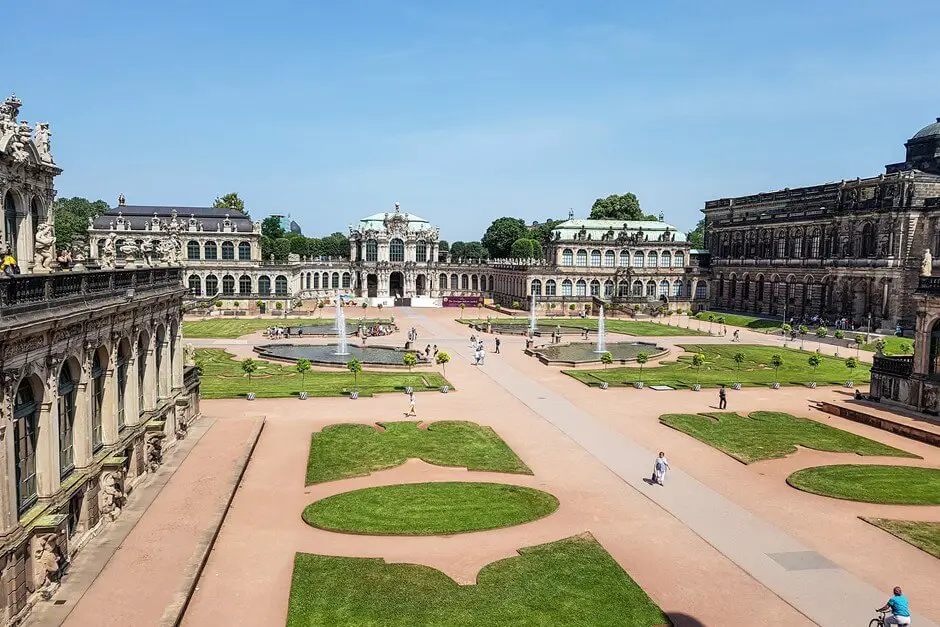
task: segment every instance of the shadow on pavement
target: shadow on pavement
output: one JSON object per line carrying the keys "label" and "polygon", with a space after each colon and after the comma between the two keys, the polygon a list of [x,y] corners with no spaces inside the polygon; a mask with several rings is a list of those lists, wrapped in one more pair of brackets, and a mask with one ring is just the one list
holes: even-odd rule
{"label": "shadow on pavement", "polygon": [[673,627],[705,627],[705,624],[694,617],[683,613],[666,612],[672,622]]}

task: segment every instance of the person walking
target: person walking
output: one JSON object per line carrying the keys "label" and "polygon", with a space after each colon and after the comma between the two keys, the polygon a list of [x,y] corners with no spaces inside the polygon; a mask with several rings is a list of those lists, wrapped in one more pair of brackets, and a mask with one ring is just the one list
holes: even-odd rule
{"label": "person walking", "polygon": [[413,391],[409,393],[409,411],[404,415],[409,416],[416,416],[416,406],[415,408],[416,403],[415,392]]}
{"label": "person walking", "polygon": [[737,330],[736,329],[733,333],[733,337],[732,341],[734,342],[738,342],[739,340],[739,331]]}
{"label": "person walking", "polygon": [[667,471],[670,467],[668,461],[666,460],[664,452],[660,452],[658,457],[654,463],[654,468],[652,477],[652,481],[660,485],[664,485],[664,479]]}
{"label": "person walking", "polygon": [[501,341],[499,337],[495,337],[495,353],[498,354],[500,353],[500,347]]}
{"label": "person walking", "polygon": [[727,407],[726,389],[724,384],[721,384],[719,391],[719,409],[726,409]]}

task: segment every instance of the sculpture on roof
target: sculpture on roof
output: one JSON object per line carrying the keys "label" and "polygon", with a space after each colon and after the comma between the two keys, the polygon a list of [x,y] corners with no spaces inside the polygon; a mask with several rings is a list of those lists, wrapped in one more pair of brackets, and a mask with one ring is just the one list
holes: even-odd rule
{"label": "sculpture on roof", "polygon": [[48,123],[36,123],[35,138],[34,142],[41,161],[45,163],[53,164],[54,162],[51,152],[51,134]]}
{"label": "sculpture on roof", "polygon": [[14,131],[17,127],[17,117],[22,103],[14,94],[6,98],[0,106],[0,134],[4,134]]}
{"label": "sculpture on roof", "polygon": [[114,232],[110,232],[106,238],[105,238],[103,247],[101,251],[100,260],[100,265],[102,269],[112,269],[115,267],[116,253],[116,236]]}
{"label": "sculpture on roof", "polygon": [[932,276],[932,256],[928,247],[924,252],[921,267],[921,276]]}
{"label": "sculpture on roof", "polygon": [[47,273],[52,271],[52,264],[55,257],[55,244],[56,240],[52,223],[48,221],[41,223],[36,232],[34,243],[34,262],[33,273]]}
{"label": "sculpture on roof", "polygon": [[125,198],[123,194],[119,194],[118,201],[118,205],[120,206],[124,206],[125,204]]}
{"label": "sculpture on roof", "polygon": [[10,142],[10,153],[12,158],[19,163],[23,163],[27,161],[30,155],[27,146],[31,139],[31,130],[25,120],[17,124],[13,121],[4,131],[13,131],[13,136]]}
{"label": "sculpture on roof", "polygon": [[144,239],[140,246],[140,250],[146,267],[153,267],[153,259],[152,259],[154,248],[153,239]]}

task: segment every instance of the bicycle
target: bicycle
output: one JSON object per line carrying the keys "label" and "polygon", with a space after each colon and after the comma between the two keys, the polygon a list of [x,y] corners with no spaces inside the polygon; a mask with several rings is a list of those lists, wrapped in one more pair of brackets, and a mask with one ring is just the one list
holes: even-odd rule
{"label": "bicycle", "polygon": [[886,611],[879,611],[879,616],[871,620],[868,627],[886,627],[885,620],[889,612]]}

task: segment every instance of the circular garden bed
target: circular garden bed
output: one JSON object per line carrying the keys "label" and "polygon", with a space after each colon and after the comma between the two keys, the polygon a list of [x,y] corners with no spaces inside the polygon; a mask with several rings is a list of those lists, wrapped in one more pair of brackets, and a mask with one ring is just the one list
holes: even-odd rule
{"label": "circular garden bed", "polygon": [[914,505],[940,505],[940,469],[903,466],[869,465],[832,465],[807,468],[793,473],[787,479],[788,484],[800,490],[824,496],[856,501],[883,504]]}

